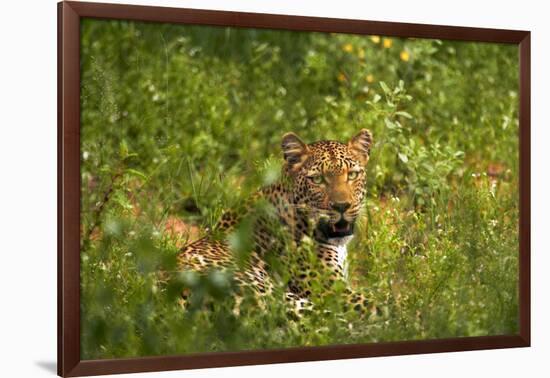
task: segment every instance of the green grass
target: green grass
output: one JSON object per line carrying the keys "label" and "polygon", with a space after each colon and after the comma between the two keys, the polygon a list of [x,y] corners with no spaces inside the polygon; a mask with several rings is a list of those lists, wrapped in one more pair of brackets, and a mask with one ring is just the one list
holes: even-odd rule
{"label": "green grass", "polygon": [[[261,30],[252,30],[112,21],[84,20],[82,27],[81,73],[82,229],[81,300],[82,358],[86,359],[419,339],[508,334],[518,332],[518,50],[510,45]],[[280,141],[282,134],[291,130],[308,142],[323,139],[346,140],[366,126],[373,132],[375,141],[368,169],[368,192],[365,216],[350,247],[351,269],[354,286],[369,293],[387,314],[385,320],[367,321],[333,311],[330,317],[318,312],[296,323],[286,319],[284,306],[276,298],[269,301],[269,311],[246,305],[240,318],[232,315],[230,301],[224,299],[227,279],[214,274],[195,282],[189,277],[182,277],[213,301],[209,309],[184,312],[177,306],[178,280],[164,283],[157,271],[174,271],[176,251],[188,240],[204,235],[217,221],[223,209],[234,207],[260,186],[277,178],[281,162]],[[179,228],[169,233],[167,223]]]}

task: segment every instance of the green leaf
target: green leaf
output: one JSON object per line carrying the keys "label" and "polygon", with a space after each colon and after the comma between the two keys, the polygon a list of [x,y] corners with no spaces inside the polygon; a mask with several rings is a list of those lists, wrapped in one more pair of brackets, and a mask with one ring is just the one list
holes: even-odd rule
{"label": "green leaf", "polygon": [[394,114],[410,119],[414,118],[410,115],[410,114],[404,111],[398,111]]}
{"label": "green leaf", "polygon": [[379,94],[375,94],[372,101],[374,103],[376,103],[380,101],[381,97]]}
{"label": "green leaf", "polygon": [[407,163],[408,161],[408,157],[404,154],[402,153],[398,153],[398,156],[400,160],[404,163]]}
{"label": "green leaf", "polygon": [[137,170],[131,168],[126,170],[126,173],[128,173],[132,175],[137,176],[144,179],[145,180],[147,180],[147,176],[143,173]]}
{"label": "green leaf", "polygon": [[385,118],[385,124],[388,129],[397,129],[398,127],[398,125],[397,125],[389,119],[387,118]]}
{"label": "green leaf", "polygon": [[381,81],[379,83],[381,87],[385,94],[389,94],[391,92],[390,89],[385,82]]}
{"label": "green leaf", "polygon": [[122,140],[119,147],[119,153],[121,158],[124,159],[128,157],[129,151],[128,146],[125,140]]}

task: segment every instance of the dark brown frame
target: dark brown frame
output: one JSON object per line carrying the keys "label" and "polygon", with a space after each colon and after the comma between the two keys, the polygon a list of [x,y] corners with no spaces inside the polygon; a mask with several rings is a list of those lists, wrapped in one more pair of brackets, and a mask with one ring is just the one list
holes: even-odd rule
{"label": "dark brown frame", "polygon": [[[367,357],[517,347],[530,347],[530,32],[492,29],[323,18],[157,7],[90,3],[62,2],[58,4],[58,375],[63,376],[76,376],[259,364]],[[516,335],[510,335],[365,344],[216,353],[209,353],[169,356],[98,360],[80,360],[80,353],[80,170],[80,21],[81,17],[209,25],[346,33],[403,37],[433,38],[483,42],[506,43],[519,45],[520,72],[520,134],[520,205],[519,240],[520,264],[519,268],[520,332]]]}

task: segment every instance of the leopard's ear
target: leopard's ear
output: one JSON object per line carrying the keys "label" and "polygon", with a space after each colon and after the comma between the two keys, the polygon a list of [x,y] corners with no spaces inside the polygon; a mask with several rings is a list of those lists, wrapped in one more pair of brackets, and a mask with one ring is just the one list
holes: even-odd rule
{"label": "leopard's ear", "polygon": [[369,159],[370,151],[373,141],[372,135],[370,131],[366,129],[362,129],[361,131],[348,142],[348,147],[360,162],[365,166]]}
{"label": "leopard's ear", "polygon": [[283,135],[281,144],[283,153],[287,168],[292,172],[296,172],[305,161],[307,159],[309,150],[307,145],[295,134],[290,132]]}

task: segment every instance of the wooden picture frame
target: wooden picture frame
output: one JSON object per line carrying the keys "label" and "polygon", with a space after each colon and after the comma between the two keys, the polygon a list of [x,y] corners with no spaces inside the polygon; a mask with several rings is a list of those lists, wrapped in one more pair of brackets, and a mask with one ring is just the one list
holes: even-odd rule
{"label": "wooden picture frame", "polygon": [[[63,376],[77,376],[260,364],[337,359],[519,347],[528,347],[530,343],[530,32],[507,30],[324,18],[141,6],[71,2],[60,2],[58,6],[58,375]],[[80,168],[80,55],[80,23],[82,18],[118,19],[170,23],[280,29],[300,31],[328,32],[456,40],[513,44],[519,45],[520,77],[519,111],[520,188],[519,257],[519,333],[515,335],[470,337],[416,341],[409,341],[356,345],[343,345],[293,348],[277,350],[261,350],[105,360],[81,360],[80,353]]]}

